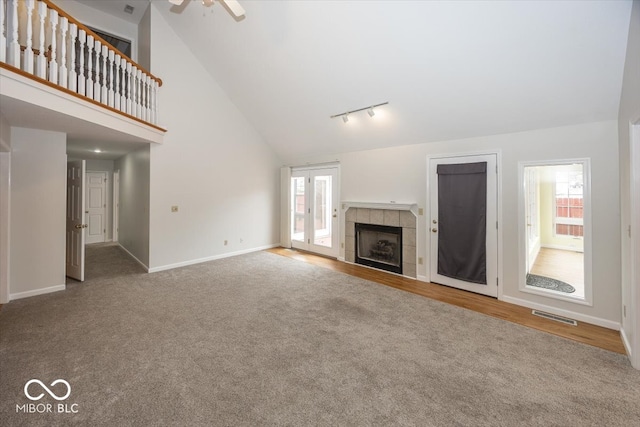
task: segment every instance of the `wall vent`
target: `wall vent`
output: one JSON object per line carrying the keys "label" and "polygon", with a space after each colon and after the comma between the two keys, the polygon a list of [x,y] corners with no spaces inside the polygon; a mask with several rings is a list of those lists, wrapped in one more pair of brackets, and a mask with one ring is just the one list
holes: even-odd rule
{"label": "wall vent", "polygon": [[577,321],[572,319],[557,315],[540,311],[536,310],[532,310],[532,314],[541,317],[560,322],[566,324],[574,326],[577,326]]}

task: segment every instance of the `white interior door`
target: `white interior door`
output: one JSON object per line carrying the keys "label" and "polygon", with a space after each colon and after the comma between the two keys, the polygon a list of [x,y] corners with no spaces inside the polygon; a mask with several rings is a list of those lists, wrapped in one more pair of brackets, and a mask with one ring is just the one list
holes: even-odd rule
{"label": "white interior door", "polygon": [[430,281],[481,294],[497,297],[498,248],[497,219],[497,156],[493,154],[485,155],[442,158],[431,158],[429,164],[430,190],[430,221],[429,225],[430,245]]}
{"label": "white interior door", "polygon": [[80,281],[84,281],[85,241],[85,236],[84,229],[87,227],[84,221],[85,217],[85,179],[86,165],[84,160],[68,162],[67,167],[67,209],[66,232],[66,275]]}
{"label": "white interior door", "polygon": [[338,167],[301,170],[293,170],[291,178],[291,247],[337,258],[339,254],[338,244],[339,240],[338,195]]}
{"label": "white interior door", "polygon": [[104,242],[106,233],[106,202],[107,176],[106,172],[86,172],[86,206],[85,213],[88,226],[86,232],[85,239],[85,243],[88,244]]}

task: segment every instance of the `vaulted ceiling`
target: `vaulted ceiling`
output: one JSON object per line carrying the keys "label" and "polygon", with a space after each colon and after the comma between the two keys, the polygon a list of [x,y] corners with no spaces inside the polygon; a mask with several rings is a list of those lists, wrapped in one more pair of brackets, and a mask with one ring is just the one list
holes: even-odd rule
{"label": "vaulted ceiling", "polygon": [[[175,7],[165,0],[153,0],[155,6],[267,142],[285,159],[306,158],[318,155],[537,129],[617,118],[632,1],[423,1],[359,0],[331,1],[239,0],[246,11],[246,19],[236,20],[218,3],[209,8],[195,1],[183,7]],[[351,115],[349,123],[329,116],[388,101],[372,119],[364,112]],[[143,4],[145,0],[97,2],[84,0],[84,4],[117,3]]]}

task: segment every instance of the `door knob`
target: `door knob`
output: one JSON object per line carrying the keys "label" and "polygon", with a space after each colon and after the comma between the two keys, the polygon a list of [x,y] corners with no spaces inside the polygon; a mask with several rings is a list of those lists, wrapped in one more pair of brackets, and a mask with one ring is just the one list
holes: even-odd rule
{"label": "door knob", "polygon": [[437,231],[437,228],[432,228],[431,232],[432,231],[434,233],[438,232]]}
{"label": "door knob", "polygon": [[335,214],[333,214],[333,218],[336,218],[338,216]]}
{"label": "door knob", "polygon": [[432,222],[434,223],[432,224],[437,224],[437,220],[434,219]]}
{"label": "door knob", "polygon": [[81,229],[83,228],[83,224],[76,224],[75,227],[77,229]]}

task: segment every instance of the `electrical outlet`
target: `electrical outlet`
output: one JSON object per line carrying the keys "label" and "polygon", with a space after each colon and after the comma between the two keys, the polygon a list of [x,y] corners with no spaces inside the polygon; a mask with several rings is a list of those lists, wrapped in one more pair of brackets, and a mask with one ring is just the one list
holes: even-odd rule
{"label": "electrical outlet", "polygon": [[171,212],[178,212],[178,207],[177,205],[173,205],[172,207],[171,205]]}
{"label": "electrical outlet", "polygon": [[423,264],[423,259],[424,258],[420,257],[418,259],[418,264],[421,265]]}
{"label": "electrical outlet", "polygon": [[421,216],[424,214],[423,209],[424,208],[418,208],[418,215]]}
{"label": "electrical outlet", "polygon": [[228,244],[228,240],[224,240],[224,245],[227,246]]}

